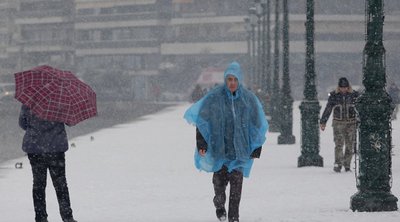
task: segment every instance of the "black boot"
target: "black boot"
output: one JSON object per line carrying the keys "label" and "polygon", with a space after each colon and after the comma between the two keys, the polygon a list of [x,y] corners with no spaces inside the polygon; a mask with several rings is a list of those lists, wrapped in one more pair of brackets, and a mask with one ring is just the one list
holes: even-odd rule
{"label": "black boot", "polygon": [[237,218],[229,218],[229,222],[239,222],[239,219]]}
{"label": "black boot", "polygon": [[341,171],[342,166],[338,165],[339,164],[334,164],[334,166],[333,170],[338,173],[342,172]]}
{"label": "black boot", "polygon": [[221,208],[223,209],[216,209],[216,214],[217,218],[221,221],[225,221],[226,219],[226,212],[225,208]]}

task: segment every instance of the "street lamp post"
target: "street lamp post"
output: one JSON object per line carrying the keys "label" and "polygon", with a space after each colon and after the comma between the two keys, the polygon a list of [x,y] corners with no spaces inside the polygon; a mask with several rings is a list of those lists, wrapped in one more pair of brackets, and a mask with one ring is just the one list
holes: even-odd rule
{"label": "street lamp post", "polygon": [[267,0],[255,0],[255,6],[257,11],[258,23],[259,27],[262,26],[259,30],[259,34],[258,39],[259,39],[258,48],[258,63],[257,68],[258,66],[257,78],[255,92],[262,104],[265,112],[268,117],[270,115],[269,110],[269,97],[267,93],[266,65],[265,59],[266,57],[266,40],[265,42],[266,31],[265,27],[266,21],[265,13],[266,9],[266,4]]}
{"label": "street lamp post", "polygon": [[272,93],[270,102],[271,108],[271,119],[269,123],[269,131],[274,132],[279,132],[280,125],[279,122],[280,122],[279,115],[279,104],[280,96],[279,87],[280,89],[279,82],[279,41],[280,37],[279,35],[280,31],[279,14],[279,2],[282,0],[276,0],[275,3],[275,34],[274,39],[275,37],[274,44],[274,72],[272,84]]}
{"label": "street lamp post", "polygon": [[295,137],[292,133],[293,129],[293,99],[291,95],[290,83],[289,70],[289,33],[288,4],[288,0],[283,0],[283,34],[282,38],[283,40],[283,76],[281,96],[281,104],[280,102],[281,113],[280,130],[281,134],[278,138],[278,144],[295,144]]}
{"label": "street lamp post", "polygon": [[[263,37],[264,44],[266,48],[266,52],[265,57],[266,55],[266,61],[262,61],[265,65],[266,70],[265,70],[264,74],[266,78],[266,88],[265,92],[267,93],[267,97],[270,97],[272,92],[271,87],[271,48],[270,27],[270,16],[271,18],[270,9],[270,0],[263,0],[263,4],[265,5],[264,10],[265,8],[265,14],[264,19],[266,19],[266,35],[264,39]],[[270,115],[270,113],[269,108],[267,113],[266,111],[266,113]]]}
{"label": "street lamp post", "polygon": [[[246,62],[247,60],[246,70],[249,75],[251,75],[252,64],[251,63],[252,59],[251,58],[252,54],[251,53],[251,28],[250,19],[249,17],[245,17],[244,20],[246,34],[247,44],[247,51]],[[247,75],[246,76],[246,80],[247,84],[251,84],[251,77]]]}
{"label": "street lamp post", "polygon": [[256,52],[255,33],[255,27],[257,23],[256,7],[252,7],[250,8],[249,9],[249,14],[251,29],[251,35],[252,49],[251,70],[251,79],[250,83],[251,83],[250,87],[252,87],[255,85],[256,81],[256,61],[257,63],[256,56]]}
{"label": "street lamp post", "polygon": [[359,114],[360,121],[359,130],[360,145],[359,148],[359,155],[358,192],[351,197],[351,209],[354,211],[395,211],[398,209],[397,204],[398,199],[390,193],[391,187],[391,151],[392,147],[391,140],[391,126],[390,119],[392,111],[390,98],[385,90],[386,81],[385,64],[385,49],[383,45],[383,24],[384,20],[383,5],[383,0],[367,0],[366,9],[366,22],[367,27],[366,44],[364,48],[363,69],[363,84],[366,89],[356,102],[356,108]]}
{"label": "street lamp post", "polygon": [[[267,88],[266,69],[266,4],[267,0],[261,0],[260,2],[262,14],[262,30],[261,45],[262,47],[261,52],[261,75],[260,79],[261,85],[261,91],[264,97],[264,100],[266,99]],[[265,109],[266,105],[266,101],[264,101],[264,108]]]}
{"label": "street lamp post", "polygon": [[261,82],[263,69],[262,68],[262,58],[263,58],[261,41],[262,37],[262,33],[261,26],[262,25],[263,9],[261,4],[261,0],[255,0],[255,4],[257,20],[257,51],[256,78],[256,89],[253,90],[258,90],[261,86],[262,83]]}
{"label": "street lamp post", "polygon": [[323,166],[323,159],[319,154],[319,112],[321,107],[317,98],[317,94],[315,82],[316,75],[315,72],[315,64],[314,57],[315,59],[314,38],[314,0],[307,0],[306,6],[307,10],[306,28],[306,68],[305,75],[304,98],[300,106],[301,114],[301,155],[298,159],[298,167],[309,166]]}

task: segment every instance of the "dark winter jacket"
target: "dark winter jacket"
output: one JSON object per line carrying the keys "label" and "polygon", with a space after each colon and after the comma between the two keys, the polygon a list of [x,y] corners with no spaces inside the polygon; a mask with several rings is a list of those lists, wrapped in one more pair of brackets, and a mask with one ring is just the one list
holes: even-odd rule
{"label": "dark winter jacket", "polygon": [[[197,148],[198,150],[202,149],[207,150],[207,144],[204,138],[198,129],[197,127],[196,129],[196,140]],[[258,147],[260,148],[255,149],[250,156],[252,158],[260,158],[262,147]]]}
{"label": "dark winter jacket", "polygon": [[356,121],[355,101],[359,95],[360,94],[356,91],[350,88],[350,92],[343,94],[340,93],[338,89],[334,91],[332,91],[329,95],[328,102],[320,120],[321,125],[322,124],[326,124],[333,109],[333,119],[339,121]]}
{"label": "dark winter jacket", "polygon": [[41,154],[42,153],[49,153],[64,152],[68,150],[68,143],[67,136],[65,128],[64,123],[58,122],[47,121],[39,118],[35,116],[27,106],[23,105],[21,111],[19,119],[19,123],[20,127],[26,131],[23,140],[22,148],[24,152],[29,153]]}

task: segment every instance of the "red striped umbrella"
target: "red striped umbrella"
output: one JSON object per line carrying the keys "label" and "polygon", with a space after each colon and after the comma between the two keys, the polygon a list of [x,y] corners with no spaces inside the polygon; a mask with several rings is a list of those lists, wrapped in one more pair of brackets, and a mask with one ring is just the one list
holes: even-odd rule
{"label": "red striped umbrella", "polygon": [[15,98],[22,103],[27,106],[40,118],[51,121],[63,122],[71,126],[76,124],[84,120],[97,115],[96,98],[95,92],[86,84],[81,81],[72,73],[68,71],[59,70],[49,66],[44,65],[33,68],[33,69],[21,72],[15,74],[16,91]]}

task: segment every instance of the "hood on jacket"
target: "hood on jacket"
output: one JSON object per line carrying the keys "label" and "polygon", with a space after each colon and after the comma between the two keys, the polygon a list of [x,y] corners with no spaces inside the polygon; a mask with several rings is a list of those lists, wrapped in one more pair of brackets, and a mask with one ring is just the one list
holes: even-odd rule
{"label": "hood on jacket", "polygon": [[[227,91],[229,97],[231,97],[234,99],[238,98],[241,93],[242,81],[243,81],[242,74],[243,76],[242,71],[240,65],[238,62],[234,61],[235,62],[230,63],[224,73],[224,86]],[[232,75],[236,77],[238,80],[238,87],[235,93],[233,94],[230,92],[226,83],[226,80],[228,75]]]}
{"label": "hood on jacket", "polygon": [[[239,63],[235,61],[235,62],[230,63],[224,73],[224,79],[225,81],[228,75],[232,75],[236,77],[238,79],[239,85],[239,86],[241,85],[243,80],[242,79],[242,71]],[[226,86],[226,81],[225,84]]]}

